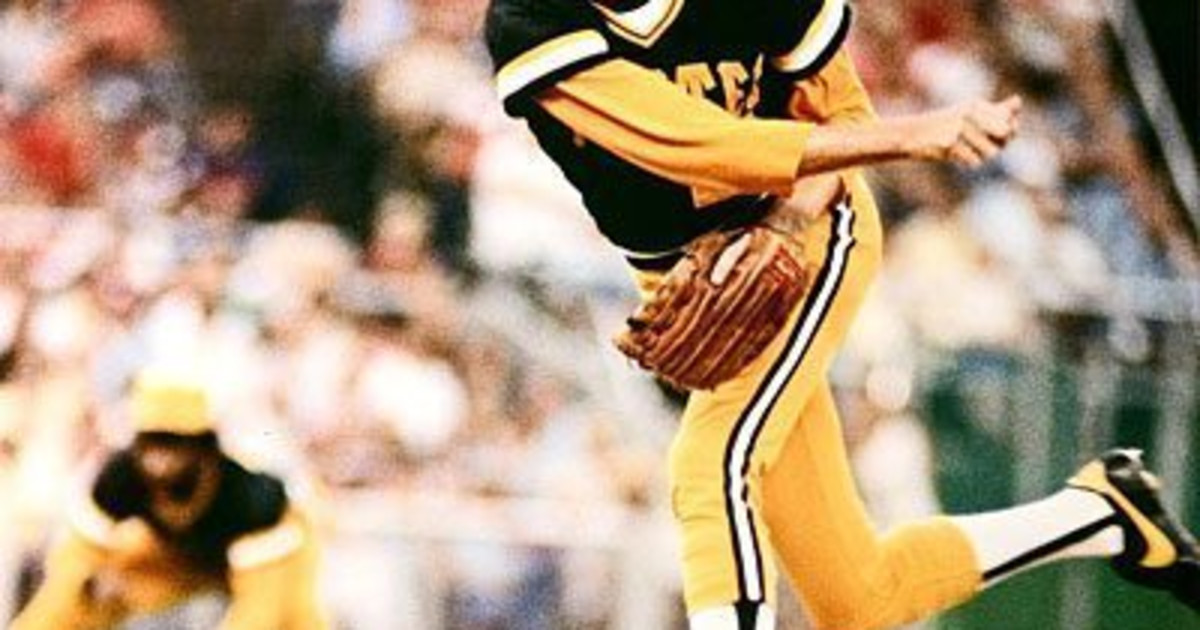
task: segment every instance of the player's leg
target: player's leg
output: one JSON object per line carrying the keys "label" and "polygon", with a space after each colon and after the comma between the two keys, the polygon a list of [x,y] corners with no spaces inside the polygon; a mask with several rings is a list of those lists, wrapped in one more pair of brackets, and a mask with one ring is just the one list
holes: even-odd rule
{"label": "player's leg", "polygon": [[970,541],[948,519],[940,518],[909,524],[884,537],[877,535],[856,490],[844,444],[840,423],[829,386],[824,383],[810,399],[774,466],[766,472],[763,484],[765,513],[782,568],[791,580],[816,627],[844,630],[895,625],[963,601],[977,591],[980,578]]}
{"label": "player's leg", "polygon": [[766,472],[763,483],[765,516],[781,565],[799,592],[817,628],[848,630],[892,627],[947,608],[1020,571],[1056,560],[1081,557],[1112,557],[1119,574],[1140,584],[1169,591],[1186,604],[1200,611],[1200,551],[1191,535],[1166,514],[1157,498],[1157,482],[1144,469],[1135,451],[1114,451],[1084,467],[1063,490],[1043,500],[995,512],[915,521],[877,537],[854,487],[832,394],[824,387],[813,396],[774,466]]}
{"label": "player's leg", "polygon": [[773,630],[772,611],[776,574],[765,523],[761,517],[758,497],[749,493],[754,484],[746,484],[740,474],[727,472],[731,462],[728,454],[737,434],[735,426],[717,404],[693,405],[689,407],[672,446],[670,459],[671,501],[681,540],[685,600],[692,630]]}
{"label": "player's leg", "polygon": [[55,544],[46,559],[44,579],[32,599],[11,623],[10,630],[57,630],[61,628],[77,628],[85,630],[114,627],[128,613],[119,598],[109,596],[109,584],[97,580],[96,576],[108,563],[105,551],[72,531]]}
{"label": "player's leg", "polygon": [[1193,535],[1168,513],[1159,498],[1160,481],[1143,464],[1139,450],[1113,450],[1084,466],[1059,493],[1034,503],[1002,511],[952,518],[974,543],[986,585],[994,584],[1020,571],[1055,560],[1073,557],[1110,557],[1118,574],[1134,583],[1172,593],[1180,601],[1200,613],[1200,549]]}
{"label": "player's leg", "polygon": [[832,396],[826,386],[814,394],[774,466],[765,473],[763,484],[765,516],[781,565],[798,590],[817,628],[848,630],[890,627],[912,621],[953,605],[1015,573],[1051,561],[1075,557],[1112,557],[1120,574],[1136,582],[1170,591],[1185,603],[1200,610],[1200,555],[1191,536],[1167,515],[1156,497],[1157,485],[1132,451],[1115,451],[1086,466],[1062,491],[1037,502],[989,513],[915,521],[877,537],[855,489],[843,445],[842,434]]}
{"label": "player's leg", "polygon": [[772,463],[840,344],[879,261],[879,226],[865,190],[852,208],[845,202],[818,218],[800,234],[813,276],[811,289],[786,329],[761,357],[736,378],[710,392],[693,392],[671,451],[672,504],[682,537],[685,597],[694,630],[772,629],[775,570],[768,526],[762,517],[762,474]]}

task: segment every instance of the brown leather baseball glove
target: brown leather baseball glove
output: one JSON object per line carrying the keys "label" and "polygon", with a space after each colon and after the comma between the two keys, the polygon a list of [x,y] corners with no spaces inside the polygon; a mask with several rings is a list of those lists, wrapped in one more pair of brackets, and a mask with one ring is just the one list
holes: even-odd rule
{"label": "brown leather baseball glove", "polygon": [[666,275],[653,296],[638,307],[614,342],[624,354],[678,388],[697,390],[711,389],[736,375],[760,354],[784,326],[795,304],[804,297],[809,280],[797,240],[767,225],[754,225],[737,231],[708,233],[687,246],[684,256]]}

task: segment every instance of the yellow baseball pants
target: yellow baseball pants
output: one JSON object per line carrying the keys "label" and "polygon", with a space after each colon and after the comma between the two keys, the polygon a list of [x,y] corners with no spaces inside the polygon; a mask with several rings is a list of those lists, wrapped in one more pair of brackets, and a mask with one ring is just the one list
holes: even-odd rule
{"label": "yellow baseball pants", "polygon": [[846,175],[847,199],[819,217],[800,234],[812,275],[810,292],[793,314],[790,324],[761,356],[737,377],[712,391],[692,393],[670,452],[671,500],[682,538],[685,598],[690,613],[743,602],[773,602],[779,561],[817,628],[852,630],[897,625],[960,602],[977,591],[981,579],[966,538],[944,517],[915,522],[881,537],[872,526],[854,486],[827,373],[881,260],[882,235],[876,206],[860,174]]}

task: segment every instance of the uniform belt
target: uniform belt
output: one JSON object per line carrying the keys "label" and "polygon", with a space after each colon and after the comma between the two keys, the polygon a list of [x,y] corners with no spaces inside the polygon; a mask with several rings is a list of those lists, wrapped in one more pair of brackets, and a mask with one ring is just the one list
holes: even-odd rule
{"label": "uniform belt", "polygon": [[[720,215],[725,215],[720,223],[714,226],[711,230],[733,230],[747,226],[762,219],[773,205],[775,197],[768,195],[764,195],[756,199],[749,199],[742,197],[713,205],[695,211]],[[655,272],[667,271],[683,257],[684,245],[672,250],[650,254],[627,252],[625,257],[629,264],[640,271]]]}
{"label": "uniform belt", "polygon": [[631,266],[640,271],[649,272],[664,272],[672,268],[683,256],[683,252],[681,249],[667,253],[649,256],[626,254],[626,260]]}

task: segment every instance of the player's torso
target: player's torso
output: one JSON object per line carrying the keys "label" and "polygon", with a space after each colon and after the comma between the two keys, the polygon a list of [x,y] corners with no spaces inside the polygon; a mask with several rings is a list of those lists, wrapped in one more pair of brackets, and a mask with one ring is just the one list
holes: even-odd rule
{"label": "player's torso", "polygon": [[[705,99],[737,116],[751,115],[759,98],[759,85],[764,65],[762,22],[773,2],[764,0],[638,0],[605,4],[590,3],[591,9],[601,14],[610,46],[616,55],[658,72],[693,97]],[[618,246],[635,253],[656,253],[672,250],[729,220],[730,212],[710,210],[717,202],[737,208],[736,215],[757,213],[761,195],[732,196],[728,193],[693,189],[643,171],[569,131],[541,111],[529,116],[532,130],[584,197],[584,202],[603,233]]]}

